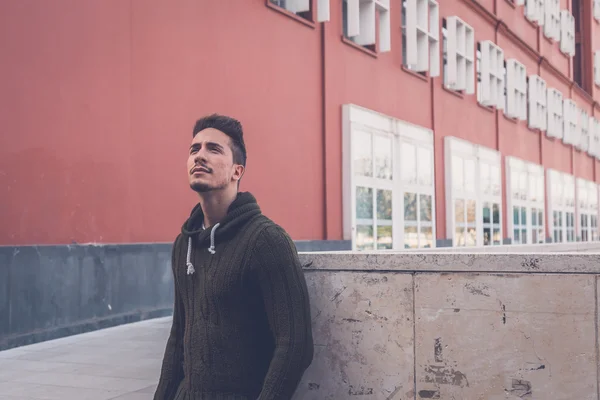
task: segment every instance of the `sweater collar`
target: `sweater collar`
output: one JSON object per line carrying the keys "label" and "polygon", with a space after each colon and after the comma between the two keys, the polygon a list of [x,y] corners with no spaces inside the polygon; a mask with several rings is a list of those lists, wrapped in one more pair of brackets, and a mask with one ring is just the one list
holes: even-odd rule
{"label": "sweater collar", "polygon": [[[235,199],[229,207],[225,218],[217,224],[211,227],[203,228],[204,215],[199,202],[193,209],[190,216],[185,222],[182,227],[182,234],[188,237],[188,253],[191,253],[191,242],[193,236],[197,236],[201,245],[210,240],[209,252],[215,254],[215,241],[229,234],[235,233],[235,229],[239,227],[252,217],[261,213],[260,208],[254,196],[248,192],[239,192]],[[187,264],[190,264],[190,259]]]}

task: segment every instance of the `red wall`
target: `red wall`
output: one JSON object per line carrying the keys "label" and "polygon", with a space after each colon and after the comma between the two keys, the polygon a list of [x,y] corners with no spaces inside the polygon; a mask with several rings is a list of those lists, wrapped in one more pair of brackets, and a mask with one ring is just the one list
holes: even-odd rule
{"label": "red wall", "polygon": [[[241,189],[254,192],[264,212],[289,231],[294,239],[342,239],[342,104],[352,103],[435,130],[437,238],[446,238],[443,139],[448,134],[498,150],[505,156],[514,156],[589,179],[596,179],[599,162],[546,136],[477,103],[475,94],[460,96],[443,89],[441,77],[431,80],[402,69],[401,0],[391,0],[392,51],[373,55],[342,40],[342,0],[331,0],[331,20],[323,24],[304,24],[265,5],[265,0],[248,0],[236,2],[185,0],[136,0],[54,1],[21,0],[0,2],[0,48],[4,49],[0,72],[0,121],[5,132],[0,138],[0,244],[33,244],[83,242],[171,242],[196,200],[186,183],[185,159],[194,121],[203,114],[218,112],[233,115],[244,123],[249,159]],[[523,7],[514,7],[506,0],[480,0],[481,8],[471,0],[440,1],[440,18],[457,14],[475,29],[476,41],[492,39],[505,51],[506,58],[515,57],[526,65],[528,74],[536,73],[598,117],[592,98],[571,86],[572,64],[538,28],[523,17]],[[594,43],[600,42],[600,25],[590,16]],[[570,0],[562,0],[561,7],[570,7]],[[554,68],[539,60],[541,54]],[[496,29],[496,18],[504,22]],[[599,87],[593,93],[600,99]]]}
{"label": "red wall", "polygon": [[248,152],[248,168],[240,189],[253,191],[265,213],[289,230],[296,239],[322,238],[323,225],[321,97],[319,33],[268,8],[260,0],[236,2],[185,0],[136,0],[54,1],[20,0],[0,3],[0,46],[3,60],[0,64],[0,122],[4,132],[0,139],[0,244],[33,244],[83,242],[149,242],[173,240],[196,200],[187,183],[185,164],[194,121],[203,114],[217,112],[233,115],[244,123]]}

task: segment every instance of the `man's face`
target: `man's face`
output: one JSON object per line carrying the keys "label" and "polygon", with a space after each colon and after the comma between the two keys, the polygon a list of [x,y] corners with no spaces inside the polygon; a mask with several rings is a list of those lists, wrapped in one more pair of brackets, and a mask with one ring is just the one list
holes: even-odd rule
{"label": "man's face", "polygon": [[207,128],[197,133],[193,139],[190,147],[187,165],[188,170],[190,187],[195,191],[199,193],[225,189],[230,185],[236,185],[243,173],[244,167],[233,163],[233,157],[230,145],[230,138],[225,134],[217,129]]}

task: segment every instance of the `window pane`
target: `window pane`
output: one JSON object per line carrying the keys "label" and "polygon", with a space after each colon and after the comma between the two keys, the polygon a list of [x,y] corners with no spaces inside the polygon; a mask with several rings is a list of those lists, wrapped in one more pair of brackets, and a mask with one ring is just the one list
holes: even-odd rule
{"label": "window pane", "polygon": [[392,190],[377,190],[377,218],[385,220],[392,220]]}
{"label": "window pane", "polygon": [[475,169],[475,163],[473,160],[467,159],[464,165],[465,171],[465,182],[464,182],[466,193],[475,193],[476,188]]}
{"label": "window pane", "polygon": [[527,199],[527,191],[528,193],[527,186],[527,174],[523,172],[521,172],[519,176],[519,192],[522,199]]}
{"label": "window pane", "polygon": [[377,226],[377,249],[392,249],[393,244],[392,235],[392,226]]}
{"label": "window pane", "polygon": [[404,247],[407,248],[417,248],[418,246],[418,242],[417,227],[415,226],[408,226],[404,228]]}
{"label": "window pane", "polygon": [[514,239],[513,237],[514,243],[518,244],[522,243],[520,241],[520,231],[519,229],[515,229],[514,232]]}
{"label": "window pane", "polygon": [[482,188],[484,194],[491,194],[492,192],[492,184],[491,179],[490,168],[489,164],[485,163],[482,163],[481,166],[480,173]]}
{"label": "window pane", "polygon": [[470,224],[475,224],[476,222],[476,201],[474,200],[468,200],[467,203],[467,223]]}
{"label": "window pane", "polygon": [[463,163],[463,159],[454,155],[452,158],[452,180],[453,180],[452,184],[456,192],[460,193],[464,192],[465,188],[464,175]]}
{"label": "window pane", "polygon": [[433,234],[432,227],[422,227],[421,229],[420,242],[420,247],[423,248],[432,248],[433,246]]}
{"label": "window pane", "polygon": [[417,221],[417,202],[416,204],[417,196],[415,193],[404,193],[404,215],[405,221]]}
{"label": "window pane", "polygon": [[534,229],[532,232],[532,243],[534,244],[538,243],[537,232],[538,231]]}
{"label": "window pane", "polygon": [[538,214],[538,222],[539,226],[543,226],[544,224],[543,211],[539,211]]}
{"label": "window pane", "polygon": [[403,183],[410,184],[415,184],[417,175],[416,168],[416,152],[415,146],[407,143],[402,143],[401,150],[401,175]]}
{"label": "window pane", "polygon": [[426,148],[418,148],[418,158],[417,156],[418,167],[417,169],[419,177],[419,182],[421,185],[425,185],[429,186],[433,184],[433,174],[432,161],[431,150]]}
{"label": "window pane", "polygon": [[521,225],[526,225],[527,223],[527,211],[525,207],[522,207],[521,210]]}
{"label": "window pane", "polygon": [[371,134],[360,131],[353,131],[352,143],[352,147],[354,158],[354,171],[356,175],[373,177],[372,150],[372,138]]}
{"label": "window pane", "polygon": [[490,224],[491,222],[491,211],[489,205],[489,203],[485,203],[483,209],[483,223],[486,224]]}
{"label": "window pane", "polygon": [[532,209],[532,214],[531,212],[532,220],[532,226],[537,226],[537,211],[536,209]]}
{"label": "window pane", "polygon": [[485,246],[490,245],[491,245],[491,239],[492,241],[491,234],[491,228],[488,227],[483,229],[483,236],[484,244]]}
{"label": "window pane", "polygon": [[456,228],[455,231],[455,239],[454,241],[456,246],[465,246],[465,239],[464,235],[465,229],[463,228]]}
{"label": "window pane", "polygon": [[500,196],[501,192],[501,176],[499,167],[496,166],[492,166],[491,169],[492,192],[493,196]]}
{"label": "window pane", "polygon": [[537,187],[536,185],[537,193],[537,198],[539,201],[543,201],[545,197],[544,192],[544,177],[542,176],[538,176],[537,179]]}
{"label": "window pane", "polygon": [[528,196],[530,200],[535,201],[537,200],[536,179],[537,178],[533,175],[529,175],[528,178]]}
{"label": "window pane", "polygon": [[519,220],[519,215],[520,217],[519,211],[519,207],[513,207],[513,223],[515,226],[520,225]]}
{"label": "window pane", "polygon": [[430,195],[420,195],[420,216],[421,222],[427,222],[432,221],[432,196]]}
{"label": "window pane", "polygon": [[455,222],[459,224],[463,224],[466,223],[465,218],[464,204],[464,200],[460,199],[456,199],[455,202]]}
{"label": "window pane", "polygon": [[476,246],[476,236],[477,232],[475,228],[468,228],[467,231],[465,239],[466,241],[466,246]]}
{"label": "window pane", "polygon": [[375,159],[376,177],[384,179],[392,179],[392,142],[391,138],[375,135],[374,140],[375,149],[374,153]]}
{"label": "window pane", "polygon": [[513,172],[511,175],[511,185],[510,183],[511,191],[511,197],[515,199],[519,199],[519,176],[520,172]]}
{"label": "window pane", "polygon": [[493,206],[493,224],[498,225],[500,224],[500,206],[498,203],[494,203]]}
{"label": "window pane", "polygon": [[500,230],[499,228],[495,228],[494,230],[493,228],[493,241],[494,245],[500,245],[501,243],[501,239]]}
{"label": "window pane", "polygon": [[521,232],[521,243],[523,244],[527,244],[527,233],[525,229],[522,229]]}
{"label": "window pane", "polygon": [[373,219],[373,192],[371,188],[367,188],[358,186],[356,188],[356,219]]}
{"label": "window pane", "polygon": [[357,228],[356,244],[358,250],[374,250],[373,230],[373,226],[369,225],[358,225]]}

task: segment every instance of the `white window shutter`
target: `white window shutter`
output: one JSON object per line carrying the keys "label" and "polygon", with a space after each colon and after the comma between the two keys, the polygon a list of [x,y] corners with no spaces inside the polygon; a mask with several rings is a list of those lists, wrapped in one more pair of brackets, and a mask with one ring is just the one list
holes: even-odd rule
{"label": "white window shutter", "polygon": [[440,38],[439,17],[439,8],[438,3],[434,0],[429,0],[429,30],[432,40],[429,41],[429,72],[430,77],[438,77],[440,74],[440,43],[439,36]]}
{"label": "white window shutter", "polygon": [[296,13],[302,12],[306,12],[310,11],[310,4],[311,0],[286,0],[286,9],[291,12]]}
{"label": "white window shutter", "polygon": [[515,3],[516,1],[516,5],[521,6],[525,4],[525,0],[516,0]]}
{"label": "white window shutter", "polygon": [[593,3],[593,10],[594,18],[600,22],[600,0],[594,0]]}
{"label": "white window shutter", "polygon": [[543,13],[545,22],[543,30],[545,36],[550,38],[553,37],[553,30],[552,17],[554,5],[554,0],[545,0],[544,7],[544,11]]}
{"label": "white window shutter", "polygon": [[528,0],[525,4],[525,17],[531,21],[533,22],[537,22],[538,18],[538,14],[536,4],[536,0]]}
{"label": "white window shutter", "polygon": [[519,95],[521,102],[517,104],[520,108],[519,107],[520,113],[520,117],[523,121],[527,120],[527,74],[526,67],[520,63],[516,62],[517,67],[517,84],[520,92]]}
{"label": "white window shutter", "polygon": [[496,109],[503,110],[505,106],[504,96],[505,80],[505,76],[503,72],[505,62],[504,61],[504,54],[502,49],[498,49],[498,55],[496,61],[496,67],[495,69],[498,76],[498,82],[496,83],[497,87],[496,92]]}
{"label": "white window shutter", "polygon": [[447,39],[446,45],[447,49],[447,73],[446,82],[450,88],[455,88],[458,82],[457,71],[457,17],[452,16],[446,19]]}
{"label": "white window shutter", "polygon": [[537,128],[538,126],[536,119],[537,115],[537,97],[536,80],[537,76],[532,74],[529,78],[528,91],[529,102],[529,106],[528,123],[531,128]]}
{"label": "white window shutter", "polygon": [[379,52],[389,52],[391,49],[391,29],[390,12],[389,8],[385,9],[381,8],[379,10],[379,44],[378,48]]}
{"label": "white window shutter", "polygon": [[359,3],[359,20],[360,32],[355,38],[355,42],[360,45],[372,45],[376,43],[376,6],[375,1],[371,0],[369,1]]}
{"label": "white window shutter", "polygon": [[406,47],[407,65],[414,66],[418,64],[418,54],[417,31],[417,0],[407,0],[405,10],[406,14],[405,18],[406,22]]}
{"label": "white window shutter", "polygon": [[347,0],[347,34],[350,38],[359,35],[360,31],[359,26],[360,28],[360,0]]}
{"label": "white window shutter", "polygon": [[517,67],[514,59],[509,59],[506,63],[506,85],[507,107],[505,111],[506,115],[512,118],[517,118],[519,112],[517,109],[516,83],[517,75]]}
{"label": "white window shutter", "polygon": [[540,105],[540,111],[541,115],[539,116],[540,126],[539,130],[546,131],[547,129],[547,115],[548,111],[546,95],[547,89],[547,85],[545,81],[540,78],[538,84],[538,101]]}
{"label": "white window shutter", "polygon": [[330,19],[330,0],[317,0],[317,20],[318,22],[322,22],[329,21]]}
{"label": "white window shutter", "polygon": [[493,101],[491,97],[491,75],[490,77],[491,67],[490,63],[491,59],[491,52],[490,41],[481,41],[480,44],[481,59],[480,68],[480,72],[481,80],[480,85],[481,95],[480,99],[482,104],[486,106],[491,106]]}
{"label": "white window shutter", "polygon": [[475,79],[476,81],[475,66],[476,61],[475,52],[475,36],[473,28],[463,23],[465,38],[465,54],[467,59],[465,91],[466,94],[475,94]]}

